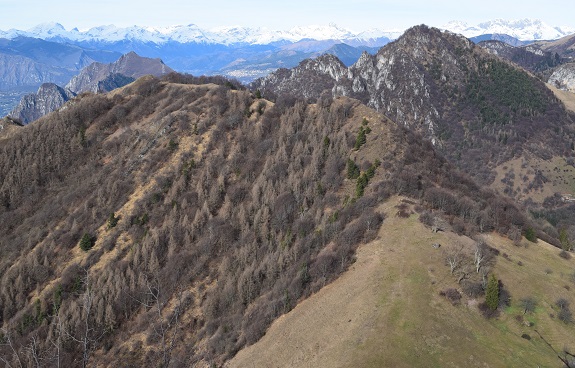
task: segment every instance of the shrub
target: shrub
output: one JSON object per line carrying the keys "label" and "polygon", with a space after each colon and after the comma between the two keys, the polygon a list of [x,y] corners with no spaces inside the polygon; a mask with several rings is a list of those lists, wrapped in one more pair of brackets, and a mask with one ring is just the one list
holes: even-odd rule
{"label": "shrub", "polygon": [[481,282],[477,282],[465,281],[462,284],[462,286],[464,293],[470,297],[477,297],[483,295],[484,291]]}
{"label": "shrub", "polygon": [[107,223],[107,229],[109,229],[114,228],[117,224],[120,218],[115,216],[115,212],[111,212],[108,218]]}
{"label": "shrub", "polygon": [[525,238],[529,241],[533,242],[537,242],[537,238],[535,230],[531,227],[529,227],[525,230],[524,234]]}
{"label": "shrub", "polygon": [[528,312],[532,313],[535,311],[537,304],[536,300],[532,297],[521,298],[519,304],[522,309],[524,310],[524,314]]}
{"label": "shrub", "polygon": [[440,292],[440,295],[445,297],[447,299],[453,304],[451,305],[456,305],[460,303],[462,295],[461,294],[458,290],[453,288],[450,288]]}
{"label": "shrub", "polygon": [[360,169],[352,159],[348,159],[347,164],[347,178],[350,179],[355,179],[359,177],[360,175]]}
{"label": "shrub", "polygon": [[571,259],[571,254],[568,252],[564,250],[562,250],[559,254],[560,257],[567,260]]}
{"label": "shrub", "polygon": [[571,311],[567,308],[568,309],[561,309],[558,314],[558,319],[565,323],[569,323],[572,322],[572,315]]}

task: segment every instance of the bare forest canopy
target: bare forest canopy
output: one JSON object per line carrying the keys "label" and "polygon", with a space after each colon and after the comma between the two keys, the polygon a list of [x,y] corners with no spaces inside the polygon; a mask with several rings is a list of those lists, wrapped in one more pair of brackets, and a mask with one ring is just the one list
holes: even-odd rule
{"label": "bare forest canopy", "polygon": [[290,97],[278,97],[274,104],[223,78],[200,78],[171,74],[161,79],[145,77],[122,89],[105,95],[83,94],[59,110],[0,140],[0,358],[12,366],[31,365],[40,358],[45,366],[108,366],[120,360],[126,366],[190,366],[197,362],[220,364],[260,338],[273,320],[335,278],[353,262],[356,246],[373,239],[385,217],[376,208],[394,194],[417,198],[428,212],[440,213],[446,226],[461,234],[495,231],[511,236],[535,229],[525,215],[512,202],[478,186],[436,152],[431,143],[356,100],[344,97],[333,99],[324,95],[313,104]]}

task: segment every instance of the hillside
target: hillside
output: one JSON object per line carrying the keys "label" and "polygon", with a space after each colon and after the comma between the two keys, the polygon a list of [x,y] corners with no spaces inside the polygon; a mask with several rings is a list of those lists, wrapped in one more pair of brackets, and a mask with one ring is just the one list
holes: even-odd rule
{"label": "hillside", "polygon": [[243,347],[255,343],[275,319],[295,307],[298,303],[338,277],[354,260],[356,246],[375,239],[385,216],[379,209],[394,193],[415,198],[425,210],[428,225],[463,234],[496,232],[515,238],[528,231],[558,244],[558,240],[544,233],[515,205],[476,184],[435,152],[431,144],[354,99],[323,97],[313,104],[284,96],[268,102],[222,78],[196,78],[171,74],[161,80],[148,76],[106,95],[83,94],[66,106],[0,140],[0,320],[3,334],[0,357],[14,364],[42,358],[46,364],[104,366],[120,361],[126,366],[184,366],[222,364]]}
{"label": "hillside", "polygon": [[[337,280],[298,305],[291,311],[274,322],[264,337],[255,344],[240,351],[225,367],[447,367],[524,367],[531,366],[560,367],[561,361],[537,334],[536,330],[558,350],[565,349],[573,351],[575,347],[572,337],[575,327],[548,316],[557,313],[552,304],[560,297],[566,297],[571,304],[575,303],[572,292],[575,261],[558,258],[556,249],[542,242],[528,246],[526,240],[520,248],[507,239],[491,234],[483,238],[500,252],[491,268],[511,295],[510,305],[505,305],[498,319],[486,320],[477,306],[481,298],[467,296],[451,274],[445,262],[446,250],[460,245],[471,246],[474,240],[451,233],[435,233],[418,222],[418,213],[407,218],[397,217],[397,207],[407,202],[394,198],[380,207],[387,217],[379,232],[377,239],[358,248],[356,262]],[[523,313],[520,300],[532,296],[539,305],[534,313]],[[450,288],[458,289],[463,298],[454,305],[439,293]],[[438,250],[432,247],[433,243],[442,244]]]}
{"label": "hillside", "polygon": [[[490,53],[461,36],[425,26],[415,26],[397,40],[385,46],[374,56],[365,54],[351,67],[345,69],[339,61],[325,58],[302,62],[299,66],[290,70],[280,70],[254,82],[251,88],[260,90],[263,95],[272,98],[275,93],[287,93],[312,99],[318,98],[324,93],[335,96],[343,95],[356,98],[369,106],[387,114],[391,119],[421,134],[452,162],[486,186],[494,181],[496,167],[529,151],[539,157],[568,156],[573,153],[570,146],[574,138],[574,117],[543,83],[521,69]],[[313,83],[301,83],[304,79]]]}

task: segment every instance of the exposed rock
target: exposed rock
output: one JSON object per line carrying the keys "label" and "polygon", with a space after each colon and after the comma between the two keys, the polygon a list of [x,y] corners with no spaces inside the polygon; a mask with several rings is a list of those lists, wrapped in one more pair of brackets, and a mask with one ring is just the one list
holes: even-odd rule
{"label": "exposed rock", "polygon": [[160,76],[172,72],[171,68],[167,66],[159,59],[153,59],[141,57],[132,52],[123,56],[112,64],[93,63],[86,67],[63,88],[51,83],[43,84],[36,94],[31,94],[24,96],[18,106],[9,115],[22,121],[22,123],[27,124],[57,109],[74,96],[83,92],[104,93],[131,83],[140,76],[149,75]]}
{"label": "exposed rock", "polygon": [[41,85],[36,94],[31,94],[24,96],[18,105],[10,114],[11,117],[18,119],[24,124],[27,124],[57,109],[76,95],[72,92],[53,83],[45,83]]}
{"label": "exposed rock", "polygon": [[575,63],[567,63],[569,64],[564,64],[556,68],[552,75],[550,77],[548,82],[558,88],[566,91],[575,93]]}

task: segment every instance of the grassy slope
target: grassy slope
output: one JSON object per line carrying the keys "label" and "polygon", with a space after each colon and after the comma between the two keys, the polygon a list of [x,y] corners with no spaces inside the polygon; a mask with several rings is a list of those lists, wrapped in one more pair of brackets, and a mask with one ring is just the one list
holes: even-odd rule
{"label": "grassy slope", "polygon": [[[568,326],[548,315],[554,312],[552,304],[559,296],[568,298],[575,307],[573,291],[567,291],[563,285],[569,285],[569,276],[575,269],[575,260],[566,261],[557,256],[558,251],[541,242],[527,247],[516,247],[509,241],[494,235],[487,236],[489,242],[508,255],[509,260],[499,256],[493,270],[511,293],[514,302],[496,320],[486,320],[477,312],[476,301],[466,299],[458,306],[454,306],[437,294],[441,289],[457,286],[443,262],[442,250],[431,247],[431,243],[438,242],[445,246],[457,242],[470,245],[471,240],[451,233],[433,233],[420,224],[415,214],[405,220],[394,216],[394,202],[385,204],[389,215],[380,231],[380,238],[359,248],[356,263],[336,281],[301,303],[292,311],[275,322],[259,342],[241,351],[227,366],[234,367],[475,367],[559,366],[559,361],[532,329],[538,329],[557,349],[568,348],[575,351],[574,324]],[[523,313],[517,305],[519,298],[532,295],[540,302],[535,314],[525,316],[536,324],[532,327],[528,327],[516,321],[515,316]],[[531,336],[531,341],[520,337],[525,332]]]}
{"label": "grassy slope", "polygon": [[571,111],[575,112],[575,94],[566,91],[560,90],[553,86],[549,84],[547,84],[547,86],[556,96],[558,98],[562,101],[567,109]]}
{"label": "grassy slope", "polygon": [[[491,187],[503,194],[505,186],[502,182],[506,174],[513,173],[515,177],[513,180],[513,189],[517,192],[512,197],[522,201],[530,198],[537,203],[542,203],[544,199],[557,193],[568,194],[575,194],[575,167],[569,165],[564,157],[556,156],[548,160],[534,157],[531,155],[527,154],[519,158],[513,159],[503,163],[495,169],[497,174],[495,179]],[[527,193],[523,190],[529,187],[527,186],[534,181],[536,171],[540,171],[547,181],[543,186],[536,189],[527,189]]]}

